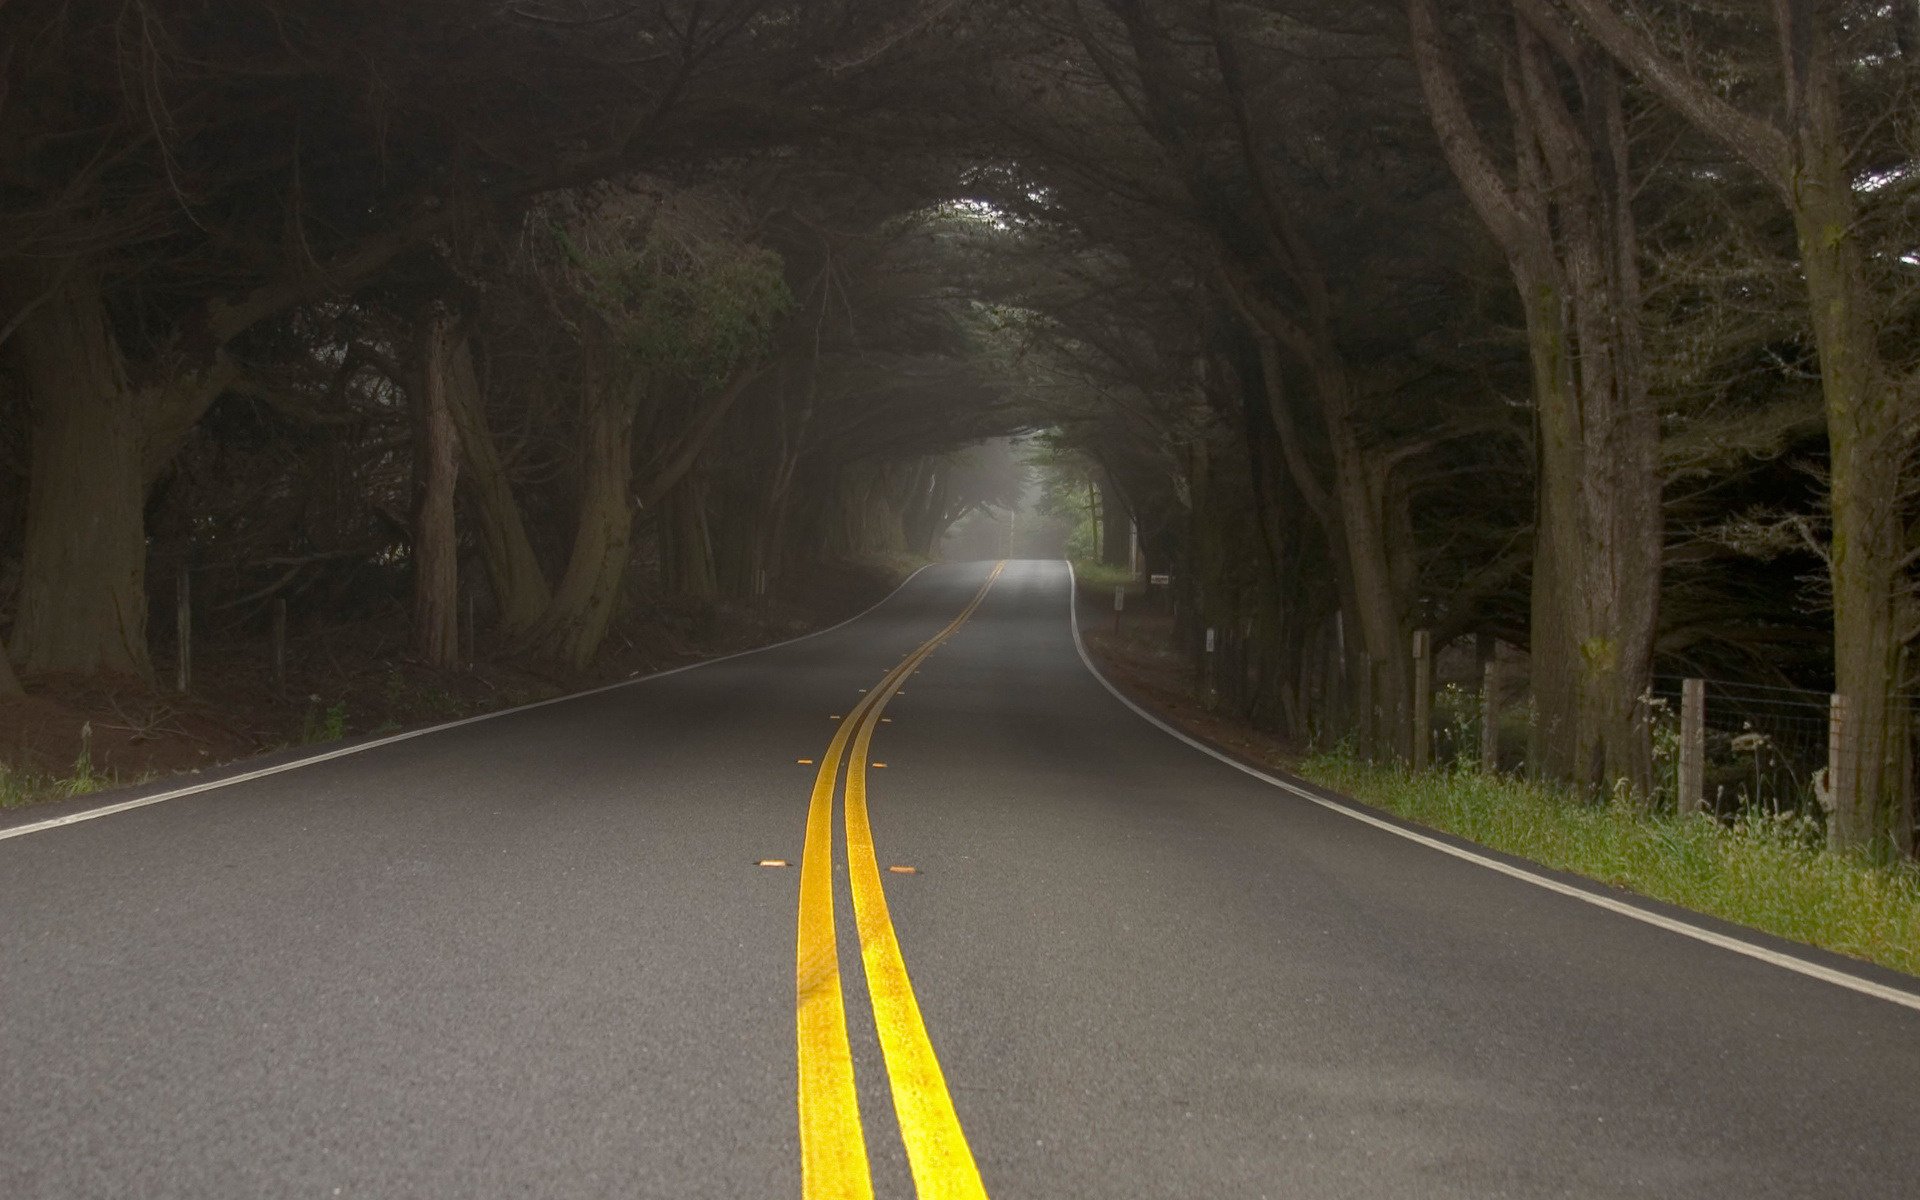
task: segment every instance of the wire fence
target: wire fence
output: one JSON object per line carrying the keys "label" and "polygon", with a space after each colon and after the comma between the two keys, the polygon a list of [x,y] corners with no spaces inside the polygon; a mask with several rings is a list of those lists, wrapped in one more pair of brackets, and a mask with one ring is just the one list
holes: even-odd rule
{"label": "wire fence", "polygon": [[[1882,798],[1905,789],[1893,833],[1906,844],[1914,799],[1920,792],[1920,695],[1910,691],[1856,702],[1820,690],[1770,684],[1657,675],[1641,701],[1654,767],[1651,801],[1656,807],[1706,810],[1727,819],[1764,814],[1824,824],[1838,797],[1859,797],[1868,785]],[[1206,628],[1204,687],[1209,698],[1257,719],[1270,693],[1286,711],[1267,715],[1304,732],[1311,745],[1348,744],[1363,756],[1519,774],[1568,754],[1567,731],[1539,728],[1527,656],[1491,641],[1437,648],[1423,630],[1412,637],[1407,675],[1411,693],[1410,711],[1397,712],[1384,702],[1379,661],[1328,657],[1316,666],[1279,658],[1269,663],[1248,622],[1244,628]],[[1269,680],[1301,679],[1292,695]],[[1856,760],[1870,750],[1873,761]]]}
{"label": "wire fence", "polygon": [[[1688,783],[1702,808],[1726,817],[1759,812],[1824,820],[1838,773],[1858,771],[1858,765],[1845,758],[1859,744],[1854,738],[1835,738],[1835,721],[1848,719],[1831,694],[1820,690],[1718,680],[1702,680],[1695,777],[1684,779],[1688,731],[1683,718],[1685,681],[1678,676],[1656,676],[1644,702],[1653,752],[1657,800],[1672,808]],[[1525,669],[1514,663],[1507,670],[1488,672],[1477,687],[1458,672],[1433,690],[1431,731],[1434,760],[1444,764],[1488,766],[1497,771],[1516,772],[1527,768],[1534,738],[1534,709]],[[1893,699],[1898,708],[1892,726],[1906,731],[1907,745],[1891,747],[1890,770],[1905,777],[1910,795],[1920,793],[1920,697],[1905,693]]]}
{"label": "wire fence", "polygon": [[[1722,814],[1761,809],[1778,814],[1816,815],[1824,809],[1820,796],[1828,784],[1833,746],[1832,696],[1821,691],[1704,679],[1700,797],[1707,809]],[[1657,761],[1669,796],[1678,795],[1683,680],[1677,677],[1657,676],[1650,698],[1652,732]]]}

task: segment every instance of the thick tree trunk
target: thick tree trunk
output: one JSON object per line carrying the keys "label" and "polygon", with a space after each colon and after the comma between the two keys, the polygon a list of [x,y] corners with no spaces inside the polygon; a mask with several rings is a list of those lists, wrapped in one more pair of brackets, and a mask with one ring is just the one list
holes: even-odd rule
{"label": "thick tree trunk", "polygon": [[[1349,614],[1358,645],[1345,668],[1351,676],[1352,723],[1368,753],[1401,754],[1408,742],[1411,672],[1407,658],[1408,612],[1414,579],[1410,520],[1403,496],[1394,490],[1383,451],[1363,444],[1358,436],[1353,377],[1328,328],[1304,328],[1248,284],[1245,278],[1230,270],[1223,283],[1261,349],[1263,382],[1281,453],[1295,485],[1323,533],[1339,590],[1341,608]],[[1281,378],[1280,346],[1285,344],[1309,371],[1326,450],[1317,456],[1308,446],[1289,407]]]}
{"label": "thick tree trunk", "polygon": [[551,602],[551,591],[526,529],[523,515],[485,417],[485,404],[468,339],[457,335],[447,357],[444,394],[466,467],[461,474],[461,487],[478,539],[497,609],[500,631],[511,641],[527,636]]}
{"label": "thick tree trunk", "polygon": [[455,523],[455,491],[458,469],[457,435],[449,404],[450,375],[457,337],[446,318],[437,315],[428,321],[419,348],[420,361],[413,390],[415,443],[412,631],[415,652],[430,666],[447,670],[459,666],[458,583],[458,554]]}
{"label": "thick tree trunk", "polygon": [[704,489],[693,479],[686,479],[664,497],[657,511],[657,527],[660,543],[661,586],[667,591],[693,599],[710,600],[717,596],[718,588],[712,543],[705,507]]}
{"label": "thick tree trunk", "polygon": [[1658,417],[1647,396],[1642,359],[1640,279],[1627,146],[1617,78],[1611,65],[1589,59],[1565,63],[1578,82],[1583,112],[1570,112],[1558,62],[1524,17],[1517,14],[1507,97],[1518,144],[1516,180],[1506,180],[1477,134],[1446,60],[1434,0],[1409,0],[1416,58],[1437,132],[1455,175],[1505,252],[1526,312],[1533,380],[1537,475],[1530,636],[1535,718],[1529,755],[1536,773],[1593,787],[1621,779],[1643,796],[1651,786],[1651,756],[1642,698],[1650,682],[1659,588],[1661,539]]}
{"label": "thick tree trunk", "polygon": [[789,449],[783,449],[778,466],[769,479],[765,498],[761,509],[762,519],[757,530],[754,551],[756,568],[765,572],[769,585],[785,568],[788,544],[787,531],[792,523],[794,506],[792,496],[793,484],[800,466],[799,454]]}
{"label": "thick tree trunk", "polygon": [[1564,298],[1557,285],[1522,282],[1527,318],[1532,370],[1536,473],[1535,511],[1528,637],[1533,716],[1527,752],[1533,773],[1544,778],[1569,779],[1575,776],[1582,722],[1583,671],[1578,647],[1581,637],[1579,562],[1583,522],[1578,490],[1579,435],[1576,426]]}
{"label": "thick tree trunk", "polygon": [[1411,677],[1408,649],[1409,548],[1397,536],[1405,522],[1396,518],[1388,474],[1378,456],[1359,442],[1353,415],[1352,383],[1343,362],[1330,350],[1319,355],[1314,365],[1316,390],[1326,425],[1334,465],[1332,493],[1341,527],[1341,543],[1352,588],[1351,605],[1358,624],[1363,652],[1367,711],[1357,713],[1372,752],[1401,753],[1408,740]]}
{"label": "thick tree trunk", "polygon": [[622,580],[630,558],[632,516],[631,498],[633,409],[622,397],[596,389],[586,395],[583,415],[579,506],[575,538],[567,569],[545,613],[524,640],[527,652],[583,668],[591,662],[600,647],[617,606]]}
{"label": "thick tree trunk", "polygon": [[1835,689],[1848,699],[1848,716],[1839,753],[1845,758],[1840,778],[1852,784],[1837,792],[1829,829],[1835,846],[1866,849],[1878,857],[1907,853],[1912,844],[1914,816],[1907,791],[1905,751],[1910,736],[1908,708],[1900,694],[1901,630],[1910,619],[1902,570],[1904,532],[1900,504],[1903,445],[1901,392],[1887,375],[1875,345],[1865,274],[1852,224],[1853,212],[1839,146],[1808,146],[1808,168],[1796,179],[1802,200],[1795,215],[1821,365],[1830,443],[1831,544],[1829,554],[1834,612]]}
{"label": "thick tree trunk", "polygon": [[[1840,62],[1829,14],[1814,0],[1773,0],[1785,121],[1765,119],[1736,107],[1686,65],[1667,58],[1637,22],[1624,21],[1612,0],[1564,0],[1596,42],[1696,127],[1740,155],[1780,195],[1794,221],[1821,369],[1830,444],[1832,532],[1828,560],[1834,607],[1834,659],[1837,690],[1847,698],[1851,716],[1837,750],[1843,759],[1828,832],[1833,845],[1885,856],[1910,850],[1914,817],[1906,768],[1910,713],[1898,695],[1901,640],[1911,619],[1908,581],[1902,577],[1899,511],[1904,455],[1899,423],[1920,381],[1896,379],[1878,348],[1879,306],[1870,291],[1840,103]],[[1540,0],[1523,0],[1529,12]]]}
{"label": "thick tree trunk", "polygon": [[143,428],[140,411],[95,278],[82,263],[48,269],[10,263],[10,312],[37,300],[38,306],[16,332],[8,347],[18,368],[30,413],[32,446],[19,605],[12,634],[11,656],[26,671],[122,672],[151,677],[146,636]]}
{"label": "thick tree trunk", "polygon": [[856,466],[841,470],[834,494],[837,511],[837,532],[830,531],[829,552],[850,560],[903,552],[906,544],[898,510],[889,502],[885,478],[878,468]]}
{"label": "thick tree trunk", "polygon": [[908,489],[900,520],[907,547],[913,553],[931,558],[950,524],[949,513],[951,508],[953,487],[950,475],[941,462],[924,458],[916,468],[914,478]]}
{"label": "thick tree trunk", "polygon": [[1650,682],[1658,593],[1662,528],[1658,466],[1659,422],[1643,381],[1638,233],[1631,210],[1629,157],[1617,76],[1611,63],[1573,62],[1584,104],[1579,119],[1569,112],[1547,47],[1520,26],[1532,128],[1550,181],[1570,310],[1565,319],[1578,351],[1568,358],[1570,385],[1549,395],[1555,411],[1542,410],[1542,484],[1561,506],[1540,529],[1557,541],[1549,557],[1562,579],[1558,592],[1560,636],[1547,650],[1576,681],[1574,719],[1554,773],[1593,789],[1621,779],[1643,797],[1651,788],[1651,756],[1642,698]]}

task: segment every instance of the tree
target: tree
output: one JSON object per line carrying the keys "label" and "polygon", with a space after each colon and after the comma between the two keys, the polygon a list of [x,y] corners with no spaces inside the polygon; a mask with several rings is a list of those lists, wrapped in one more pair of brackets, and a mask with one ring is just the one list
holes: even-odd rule
{"label": "tree", "polygon": [[1612,65],[1556,27],[1537,29],[1523,13],[1506,13],[1510,31],[1501,41],[1504,102],[1518,161],[1504,170],[1477,129],[1448,52],[1434,0],[1409,0],[1414,50],[1436,131],[1462,186],[1505,254],[1525,313],[1533,378],[1537,488],[1530,639],[1535,710],[1532,760],[1543,773],[1594,788],[1622,779],[1644,796],[1652,784],[1644,699],[1651,682],[1660,581],[1661,523],[1658,416],[1643,371],[1640,250],[1633,210],[1635,187],[1622,91]]}
{"label": "tree", "polygon": [[[1772,189],[1790,214],[1820,363],[1829,441],[1830,538],[1826,554],[1832,589],[1835,685],[1850,705],[1835,763],[1829,831],[1834,844],[1884,855],[1910,851],[1914,824],[1907,763],[1911,713],[1902,698],[1904,649],[1920,634],[1904,509],[1915,434],[1907,417],[1920,403],[1920,373],[1908,352],[1883,343],[1881,328],[1889,317],[1888,291],[1874,269],[1856,176],[1877,164],[1857,159],[1853,146],[1868,154],[1876,141],[1859,133],[1883,117],[1884,91],[1867,108],[1848,104],[1842,74],[1873,62],[1869,39],[1888,49],[1911,47],[1912,12],[1897,20],[1886,6],[1823,0],[1770,0],[1771,40],[1749,19],[1734,22],[1753,90],[1771,94],[1780,116],[1761,116],[1720,92],[1696,68],[1662,48],[1646,24],[1625,20],[1612,0],[1527,0],[1542,24],[1566,14],[1598,45],[1696,127],[1731,150]],[[1909,56],[1903,55],[1900,75],[1911,80]]]}

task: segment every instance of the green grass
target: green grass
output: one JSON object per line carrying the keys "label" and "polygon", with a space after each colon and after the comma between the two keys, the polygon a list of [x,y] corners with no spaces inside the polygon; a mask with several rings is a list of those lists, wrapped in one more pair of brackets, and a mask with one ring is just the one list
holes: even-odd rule
{"label": "green grass", "polygon": [[320,708],[323,699],[317,695],[310,695],[308,708],[304,716],[300,744],[311,744],[343,740],[347,733],[348,707],[344,699],[335,701],[324,709]]}
{"label": "green grass", "polygon": [[1416,774],[1401,768],[1370,765],[1338,752],[1313,755],[1298,765],[1300,775],[1407,819],[1546,866],[1582,875],[1770,933],[1920,975],[1920,869],[1911,864],[1883,867],[1826,849],[1813,821],[1762,814],[1725,824],[1708,816],[1655,815],[1630,802],[1591,804],[1524,781],[1462,769]]}
{"label": "green grass", "polygon": [[1136,592],[1139,581],[1127,567],[1103,564],[1090,560],[1074,560],[1073,567],[1076,579],[1081,586],[1109,592],[1113,587],[1120,586]]}
{"label": "green grass", "polygon": [[94,764],[91,752],[91,724],[82,729],[82,747],[71,774],[63,776],[47,775],[0,764],[0,810],[85,795],[119,785],[121,781],[116,774],[99,770]]}

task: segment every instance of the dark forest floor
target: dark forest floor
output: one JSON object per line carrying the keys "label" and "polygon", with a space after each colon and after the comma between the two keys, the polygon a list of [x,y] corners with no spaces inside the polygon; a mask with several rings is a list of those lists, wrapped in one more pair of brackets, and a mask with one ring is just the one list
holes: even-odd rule
{"label": "dark forest floor", "polygon": [[399,731],[531,702],[791,638],[848,618],[885,596],[906,573],[895,563],[840,563],[820,566],[792,580],[780,594],[751,602],[698,602],[658,595],[636,595],[592,668],[577,672],[483,655],[467,669],[446,672],[425,666],[411,656],[404,614],[338,624],[297,618],[287,638],[287,679],[275,681],[267,636],[256,632],[196,631],[191,689],[184,695],[174,689],[175,663],[163,648],[156,648],[156,679],[38,676],[24,679],[27,697],[0,701],[0,807],[11,807],[151,780],[296,746]]}
{"label": "dark forest floor", "polygon": [[1135,701],[1186,732],[1266,766],[1292,772],[1301,758],[1301,749],[1277,735],[1260,730],[1227,709],[1210,710],[1205,702],[1201,681],[1187,659],[1173,648],[1173,630],[1171,617],[1126,613],[1117,632],[1109,612],[1110,592],[1083,589],[1083,595],[1101,606],[1101,618],[1084,623],[1081,634],[1090,654],[1108,679]]}

